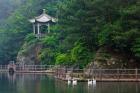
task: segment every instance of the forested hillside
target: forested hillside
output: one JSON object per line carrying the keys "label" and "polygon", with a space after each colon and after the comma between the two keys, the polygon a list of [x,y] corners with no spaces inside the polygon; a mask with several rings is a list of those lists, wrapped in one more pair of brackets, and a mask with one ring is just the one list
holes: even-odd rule
{"label": "forested hillside", "polygon": [[[6,63],[11,60],[16,60],[17,54],[21,54],[27,56],[32,47],[38,44],[42,46],[37,55],[35,59],[37,59],[40,63],[44,64],[71,65],[82,68],[96,61],[96,63],[100,62],[104,65],[119,64],[117,68],[123,66],[127,67],[132,63],[137,65],[133,66],[136,67],[140,60],[140,4],[140,0],[25,0],[23,4],[18,8],[5,20],[5,25],[1,26],[0,33],[0,63]],[[51,28],[51,33],[47,34],[44,38],[39,39],[34,36],[32,32],[32,25],[27,20],[42,13],[43,7],[48,11],[46,12],[54,17],[58,18],[58,22]],[[118,60],[112,60],[116,58]]]}
{"label": "forested hillside", "polygon": [[[32,33],[32,27],[28,20],[32,17],[36,15],[41,13],[42,12],[42,8],[45,8],[50,0],[17,0],[0,0],[0,7],[3,7],[0,10],[1,12],[1,16],[0,23],[2,22],[1,26],[0,27],[0,63],[2,64],[6,64],[11,60],[17,61],[16,60],[16,58],[19,50],[22,45],[23,45],[25,37],[29,34]],[[10,5],[8,7],[8,3],[9,4],[14,4],[10,6]],[[8,16],[7,14],[6,12],[8,12]],[[7,8],[9,9],[4,9]],[[51,0],[52,1],[54,0]],[[13,11],[10,11],[11,10]]]}
{"label": "forested hillside", "polygon": [[3,23],[4,20],[12,14],[13,11],[14,13],[14,10],[18,7],[23,3],[24,3],[23,0],[0,0],[0,23]]}

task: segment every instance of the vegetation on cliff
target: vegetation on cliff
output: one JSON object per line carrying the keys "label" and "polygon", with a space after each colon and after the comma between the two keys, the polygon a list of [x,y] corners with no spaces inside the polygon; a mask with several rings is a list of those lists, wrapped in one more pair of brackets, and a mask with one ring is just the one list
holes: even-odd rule
{"label": "vegetation on cliff", "polygon": [[[136,63],[139,62],[140,56],[140,15],[140,0],[50,0],[26,0],[25,4],[15,10],[15,12],[10,15],[6,21],[7,25],[1,27],[0,32],[5,34],[0,34],[2,39],[1,38],[0,43],[0,57],[3,63],[9,60],[16,60],[16,58],[18,51],[23,52],[27,47],[22,46],[24,42],[30,46],[34,41],[38,41],[42,46],[42,48],[38,54],[37,53],[38,57],[37,57],[42,64],[46,64],[53,65],[51,64],[64,65],[73,65],[77,67],[83,68],[84,67],[91,62],[96,61],[97,53],[96,52],[102,48],[107,49],[105,50],[109,52],[104,52],[106,56],[102,57],[103,62],[107,62],[103,59],[111,59],[112,55],[117,54],[124,57],[123,58],[119,57],[121,61],[120,60],[119,64],[128,64],[132,62]],[[32,30],[30,23],[29,25],[28,19],[40,13],[42,8],[46,8],[48,13],[53,16],[58,18],[58,23],[51,28],[51,33],[47,35],[39,40],[32,35],[31,36]]]}

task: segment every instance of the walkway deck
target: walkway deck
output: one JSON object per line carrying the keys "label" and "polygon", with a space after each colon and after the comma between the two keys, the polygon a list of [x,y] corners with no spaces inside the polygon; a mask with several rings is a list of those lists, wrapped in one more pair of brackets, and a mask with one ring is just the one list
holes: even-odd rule
{"label": "walkway deck", "polygon": [[78,80],[78,81],[82,81],[83,82],[89,80],[87,79],[91,79],[95,78],[98,82],[102,81],[103,82],[116,82],[120,81],[119,82],[123,81],[124,82],[140,82],[140,69],[88,69],[84,70],[80,69],[75,70],[71,70],[63,68],[59,69],[57,69],[57,70],[56,74],[55,72],[56,78],[63,80],[73,79],[74,78]]}
{"label": "walkway deck", "polygon": [[[55,66],[49,65],[26,65],[22,66],[16,65],[17,66],[12,68],[14,69],[16,73],[54,73],[53,67]],[[13,67],[12,66],[10,67],[8,65],[0,65],[0,72],[7,72],[10,70],[8,69]]]}
{"label": "walkway deck", "polygon": [[[68,78],[72,79],[74,78],[78,80],[79,81],[87,81],[87,79],[91,79],[95,78],[98,81],[111,81],[109,82],[116,81],[131,81],[136,82],[136,81],[140,82],[140,69],[84,69],[86,70],[80,69],[76,69],[60,68],[57,67],[56,69],[54,66],[46,65],[26,65],[22,66],[16,65],[16,68],[14,68],[16,73],[54,73],[55,77],[62,80],[68,80]],[[0,65],[0,72],[8,72],[9,70],[8,66],[6,65]]]}

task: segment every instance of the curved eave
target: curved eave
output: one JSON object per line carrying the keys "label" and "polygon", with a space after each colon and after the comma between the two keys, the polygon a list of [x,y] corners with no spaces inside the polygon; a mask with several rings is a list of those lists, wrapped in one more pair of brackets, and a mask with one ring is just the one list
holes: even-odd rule
{"label": "curved eave", "polygon": [[58,20],[59,19],[53,18],[52,17],[52,22],[56,23]]}
{"label": "curved eave", "polygon": [[35,19],[30,19],[29,22],[34,23],[35,23]]}

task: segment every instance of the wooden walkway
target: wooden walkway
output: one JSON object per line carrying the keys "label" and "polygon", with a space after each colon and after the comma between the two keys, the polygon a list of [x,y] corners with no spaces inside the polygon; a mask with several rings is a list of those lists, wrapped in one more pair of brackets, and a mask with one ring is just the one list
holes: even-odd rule
{"label": "wooden walkway", "polygon": [[95,78],[98,81],[105,81],[103,82],[108,81],[106,82],[111,81],[109,82],[116,81],[121,81],[119,82],[123,81],[127,82],[129,81],[134,82],[138,82],[136,81],[140,82],[140,69],[87,69],[85,70],[81,69],[77,69],[73,70],[64,68],[61,68],[57,69],[56,73],[55,71],[56,78],[63,80],[73,79],[74,78],[78,80],[79,81],[88,81],[86,80]]}
{"label": "wooden walkway", "polygon": [[22,66],[16,65],[16,68],[15,66],[13,67],[12,66],[10,67],[7,65],[0,65],[0,72],[8,72],[10,68],[12,68],[14,69],[16,73],[54,73],[54,68],[53,70],[54,66],[52,65],[24,65]]}
{"label": "wooden walkway", "polygon": [[0,65],[0,72],[7,72],[8,70],[8,65]]}
{"label": "wooden walkway", "polygon": [[[136,82],[136,81],[140,82],[140,69],[74,69],[64,68],[60,68],[50,65],[24,65],[22,66],[16,65],[15,70],[16,73],[54,73],[55,77],[59,79],[64,80],[73,79],[73,78],[78,80],[79,81],[87,81],[87,79],[91,79],[95,78],[98,81],[131,81]],[[12,68],[7,66],[9,65],[0,65],[0,72],[9,72],[9,68]]]}

